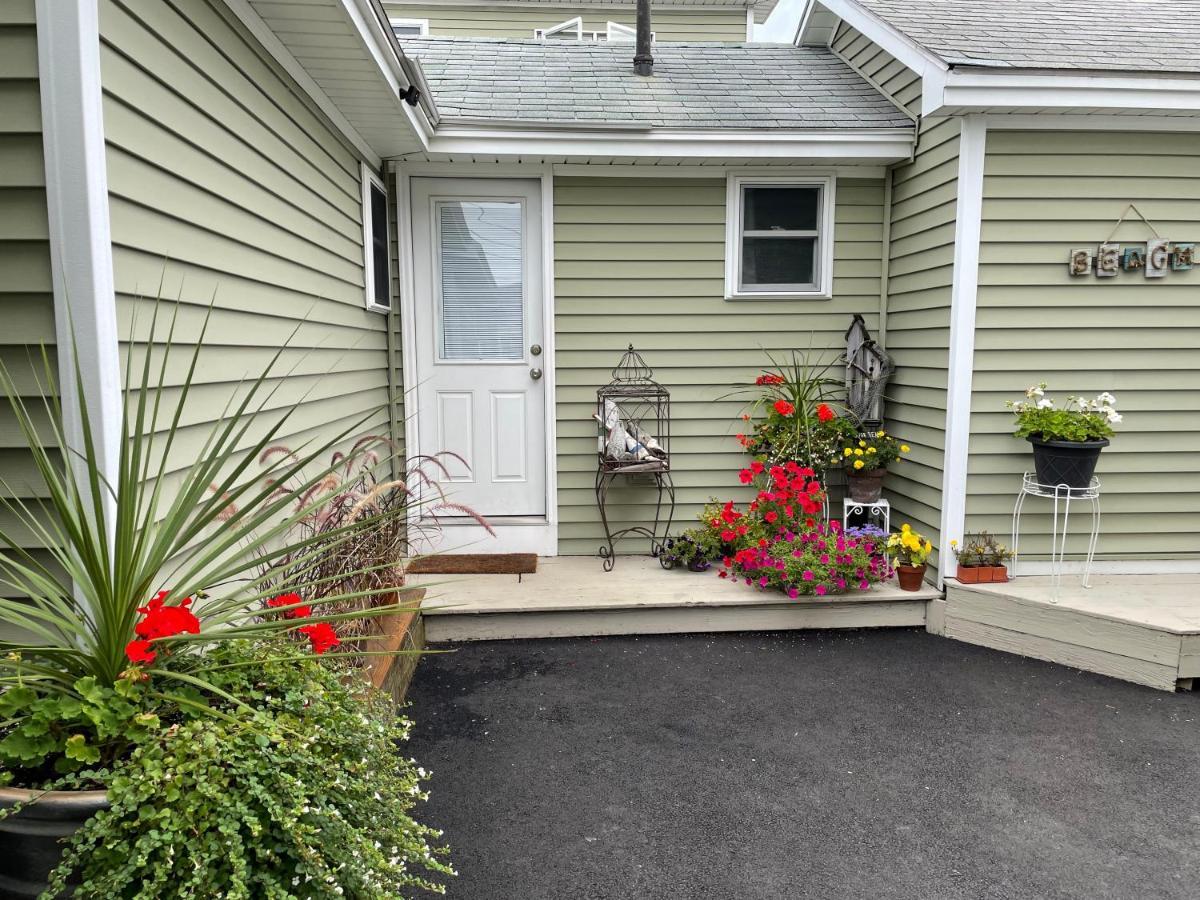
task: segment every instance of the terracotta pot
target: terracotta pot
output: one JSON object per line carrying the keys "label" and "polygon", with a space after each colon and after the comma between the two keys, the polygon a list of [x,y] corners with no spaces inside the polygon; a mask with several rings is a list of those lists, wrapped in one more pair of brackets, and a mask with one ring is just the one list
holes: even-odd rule
{"label": "terracotta pot", "polygon": [[983,578],[985,567],[979,566],[966,566],[959,564],[956,569],[956,578],[960,583],[969,584],[979,583],[986,580],[990,580],[990,572],[987,579]]}
{"label": "terracotta pot", "polygon": [[990,581],[993,583],[1007,583],[1009,579],[1006,566],[1000,564],[999,566],[989,566],[991,576]]}
{"label": "terracotta pot", "polygon": [[900,565],[896,567],[897,577],[901,591],[918,591],[922,589],[927,568],[926,563],[916,567]]}
{"label": "terracotta pot", "polygon": [[0,856],[0,898],[36,898],[46,889],[49,875],[61,860],[63,849],[62,840],[73,834],[95,813],[109,807],[105,790],[40,792],[14,788],[1,788],[0,793],[0,808],[7,809],[41,795],[38,799],[15,814],[0,820],[0,844],[4,851]]}
{"label": "terracotta pot", "polygon": [[886,469],[861,470],[855,471],[851,469],[846,471],[848,476],[848,491],[851,499],[858,503],[874,503],[880,499],[883,479],[886,474]]}

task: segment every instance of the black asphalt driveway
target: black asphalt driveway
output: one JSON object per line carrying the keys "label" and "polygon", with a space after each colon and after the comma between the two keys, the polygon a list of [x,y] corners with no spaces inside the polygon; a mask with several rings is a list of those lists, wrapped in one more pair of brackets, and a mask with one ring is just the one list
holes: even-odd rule
{"label": "black asphalt driveway", "polygon": [[434,773],[431,801],[418,814],[445,831],[459,872],[448,893],[459,900],[614,898],[963,898],[1188,898],[1200,898],[1200,694],[1168,694],[907,630],[544,640],[461,645],[456,653],[422,658],[410,695],[415,731],[408,751]]}

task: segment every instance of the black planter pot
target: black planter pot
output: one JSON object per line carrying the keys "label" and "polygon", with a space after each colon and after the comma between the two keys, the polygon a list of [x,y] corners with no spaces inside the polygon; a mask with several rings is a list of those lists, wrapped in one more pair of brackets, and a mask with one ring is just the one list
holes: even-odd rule
{"label": "black planter pot", "polygon": [[23,900],[35,898],[46,889],[49,874],[61,859],[63,849],[62,840],[74,833],[95,813],[108,807],[105,791],[54,791],[44,793],[20,789],[0,788],[0,808],[7,809],[29,800],[41,793],[41,797],[16,813],[0,820],[0,900]]}
{"label": "black planter pot", "polygon": [[1111,443],[1106,439],[1083,442],[1059,441],[1044,441],[1030,435],[1028,439],[1033,448],[1035,472],[1039,483],[1050,486],[1066,485],[1071,488],[1086,488],[1090,485],[1101,450]]}
{"label": "black planter pot", "polygon": [[687,564],[687,568],[693,572],[706,572],[711,568],[711,564],[707,559],[696,557]]}

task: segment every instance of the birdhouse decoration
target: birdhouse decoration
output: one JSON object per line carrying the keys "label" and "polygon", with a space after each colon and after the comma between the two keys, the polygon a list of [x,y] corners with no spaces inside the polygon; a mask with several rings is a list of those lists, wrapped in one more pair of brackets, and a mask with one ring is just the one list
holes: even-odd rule
{"label": "birdhouse decoration", "polygon": [[667,389],[653,380],[653,371],[630,344],[617,367],[612,370],[612,381],[597,391],[597,408],[595,416],[599,426],[598,451],[600,469],[606,471],[625,470],[635,472],[670,471],[670,397]]}

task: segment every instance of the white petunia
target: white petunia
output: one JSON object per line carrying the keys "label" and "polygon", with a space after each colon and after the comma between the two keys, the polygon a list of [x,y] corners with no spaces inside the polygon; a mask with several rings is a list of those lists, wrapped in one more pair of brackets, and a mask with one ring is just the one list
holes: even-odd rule
{"label": "white petunia", "polygon": [[1101,393],[1096,399],[1097,404],[1111,405],[1115,405],[1117,401],[1114,395],[1106,391]]}
{"label": "white petunia", "polygon": [[1122,422],[1123,418],[1122,416],[1114,411],[1110,411],[1107,418],[1110,424],[1118,424]]}
{"label": "white petunia", "polygon": [[1042,398],[1037,403],[1037,408],[1042,409],[1046,409],[1053,408],[1054,404],[1052,399],[1046,398]]}

